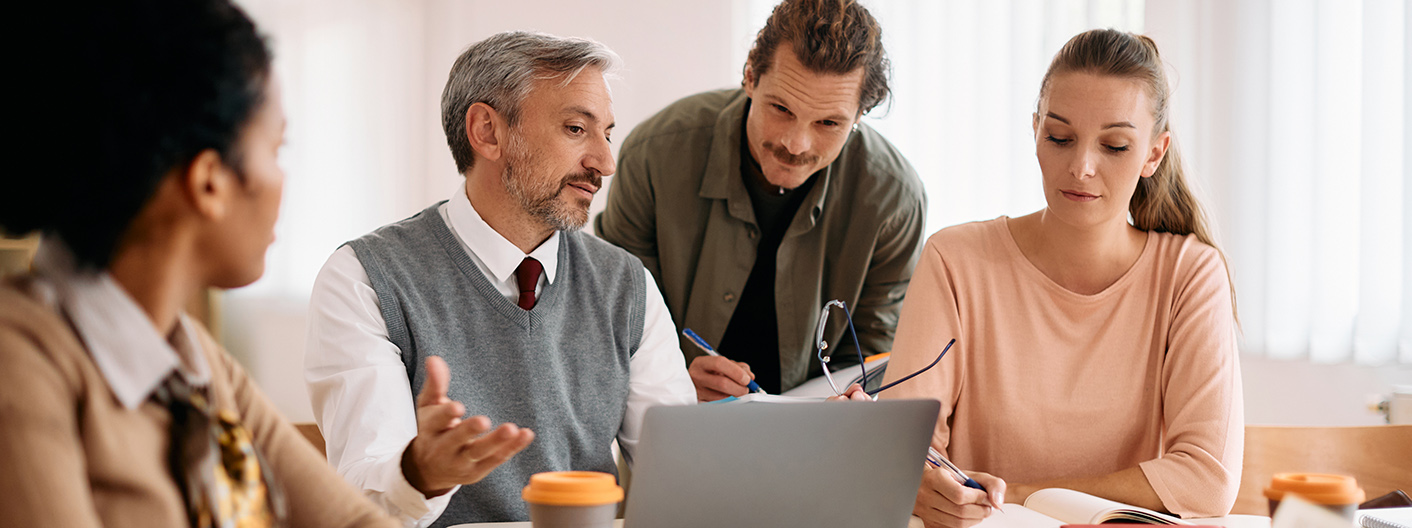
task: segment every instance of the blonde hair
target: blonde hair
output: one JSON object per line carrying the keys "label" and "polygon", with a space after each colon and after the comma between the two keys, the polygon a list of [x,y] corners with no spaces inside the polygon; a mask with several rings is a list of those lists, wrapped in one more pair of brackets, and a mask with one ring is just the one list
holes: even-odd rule
{"label": "blonde hair", "polygon": [[[1043,106],[1050,89],[1052,79],[1059,74],[1078,72],[1132,79],[1142,82],[1152,102],[1154,121],[1153,137],[1170,131],[1169,112],[1170,89],[1156,44],[1149,37],[1111,29],[1094,29],[1071,38],[1054,57],[1043,79],[1037,106]],[[1195,236],[1201,242],[1215,248],[1225,264],[1225,256],[1215,242],[1206,214],[1189,187],[1177,142],[1174,135],[1165,154],[1152,176],[1140,179],[1129,205],[1134,227],[1143,230]],[[1235,317],[1235,291],[1232,283],[1231,295],[1232,309]],[[1231,273],[1226,265],[1228,280]]]}

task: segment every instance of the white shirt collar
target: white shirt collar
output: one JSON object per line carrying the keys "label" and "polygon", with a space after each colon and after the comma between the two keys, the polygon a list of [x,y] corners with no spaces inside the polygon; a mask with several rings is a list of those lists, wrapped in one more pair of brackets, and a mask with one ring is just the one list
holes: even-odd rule
{"label": "white shirt collar", "polygon": [[463,187],[458,187],[448,204],[447,212],[453,232],[469,247],[482,262],[494,280],[502,282],[509,281],[525,257],[533,257],[542,264],[546,280],[552,284],[556,274],[560,232],[556,230],[547,240],[527,255],[488,224],[475,209],[470,202]]}
{"label": "white shirt collar", "polygon": [[34,266],[40,276],[52,284],[58,296],[58,302],[114,393],[125,408],[133,409],[142,404],[174,369],[189,383],[198,387],[209,383],[210,371],[190,320],[182,313],[171,335],[164,340],[145,313],[120,285],[106,272],[76,271],[70,252],[58,242],[45,241],[36,255]]}

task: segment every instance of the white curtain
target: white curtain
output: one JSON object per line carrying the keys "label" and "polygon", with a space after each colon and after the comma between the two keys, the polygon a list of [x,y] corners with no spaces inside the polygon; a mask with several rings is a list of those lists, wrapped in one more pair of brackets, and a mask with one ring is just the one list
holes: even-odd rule
{"label": "white curtain", "polygon": [[1404,0],[1205,0],[1198,2],[1149,2],[1146,24],[1178,76],[1178,133],[1185,137],[1189,162],[1203,181],[1234,272],[1246,351],[1278,359],[1308,358],[1315,363],[1412,364],[1412,168],[1406,155],[1412,118],[1408,111],[1409,12]]}
{"label": "white curtain", "polygon": [[393,0],[238,0],[269,38],[275,55],[275,70],[281,82],[288,125],[281,163],[287,174],[276,243],[270,249],[265,277],[250,287],[231,292],[232,297],[256,299],[289,298],[304,302],[320,267],[338,245],[430,203],[427,197],[447,191],[455,173],[430,163],[424,152],[441,140],[435,110],[437,90],[424,89],[430,76],[424,62],[430,46],[427,34],[438,29],[434,20],[429,20],[424,2],[404,2]]}
{"label": "white curtain", "polygon": [[[1326,363],[1354,361],[1366,365],[1412,364],[1412,162],[1402,153],[1412,148],[1409,70],[1412,16],[1403,0],[1207,0],[1189,1],[1095,0],[863,0],[883,26],[885,44],[893,63],[894,98],[890,111],[879,109],[868,119],[907,155],[921,175],[929,193],[928,232],[962,222],[1029,213],[1044,206],[1030,126],[1039,81],[1051,57],[1071,36],[1091,28],[1110,27],[1152,35],[1165,57],[1175,89],[1173,125],[1200,196],[1213,220],[1235,278],[1245,353]],[[761,27],[775,0],[751,0],[737,31],[746,39]]]}
{"label": "white curtain", "polygon": [[[1245,352],[1269,357],[1369,364],[1412,363],[1412,160],[1403,154],[1412,149],[1409,33],[1412,17],[1405,0],[863,0],[880,21],[893,65],[894,101],[867,118],[910,158],[928,187],[928,231],[971,220],[1026,214],[1044,206],[1029,127],[1039,81],[1053,53],[1072,35],[1097,26],[1144,32],[1156,39],[1168,63],[1175,90],[1173,126],[1236,278]],[[273,38],[290,126],[283,161],[289,175],[281,221],[265,278],[233,297],[303,299],[316,272],[336,245],[442,198],[458,183],[438,127],[437,97],[452,59],[468,42],[503,29],[534,29],[599,38],[623,54],[630,71],[617,92],[620,134],[668,102],[692,92],[734,84],[750,42],[777,0],[739,0],[718,4],[618,0],[613,11],[565,1],[559,13],[488,2],[364,0],[239,0]],[[680,42],[662,36],[694,30]],[[596,16],[594,25],[575,24],[573,19]],[[637,14],[624,19],[607,11]]]}

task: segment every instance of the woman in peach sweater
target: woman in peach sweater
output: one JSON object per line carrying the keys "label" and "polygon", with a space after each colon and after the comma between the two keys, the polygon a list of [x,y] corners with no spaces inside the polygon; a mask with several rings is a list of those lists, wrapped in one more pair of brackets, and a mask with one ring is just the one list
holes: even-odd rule
{"label": "woman in peach sweater", "polygon": [[913,511],[931,526],[969,526],[992,514],[991,503],[1023,502],[1033,490],[1057,486],[1191,518],[1228,514],[1238,489],[1243,440],[1242,396],[1236,350],[1234,300],[1223,256],[1213,245],[1202,211],[1188,189],[1168,121],[1169,89],[1155,43],[1146,37],[1112,30],[1093,30],[1074,37],[1057,54],[1043,80],[1033,127],[1047,208],[1025,216],[958,225],[935,233],[925,246],[901,316],[888,377],[914,371],[930,362],[951,337],[956,347],[936,368],[884,394],[890,398],[931,397],[943,402],[932,444],[988,489],[988,494],[963,487],[941,470],[927,471]]}

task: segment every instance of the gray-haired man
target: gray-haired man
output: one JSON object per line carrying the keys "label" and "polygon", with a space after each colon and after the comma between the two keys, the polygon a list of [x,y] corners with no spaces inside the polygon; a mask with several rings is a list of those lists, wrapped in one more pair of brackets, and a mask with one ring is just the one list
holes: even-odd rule
{"label": "gray-haired man", "polygon": [[[332,465],[408,525],[448,526],[461,523],[528,519],[520,491],[534,472],[562,470],[616,471],[609,445],[616,439],[630,461],[647,406],[690,403],[695,399],[670,316],[653,280],[635,256],[576,230],[586,222],[590,199],[616,167],[608,145],[614,117],[605,76],[618,64],[616,54],[592,41],[515,32],[495,35],[468,48],[454,64],[442,98],[443,126],[464,185],[449,200],[341,246],[320,271],[311,298],[306,377]],[[490,420],[505,422],[492,432]]]}

